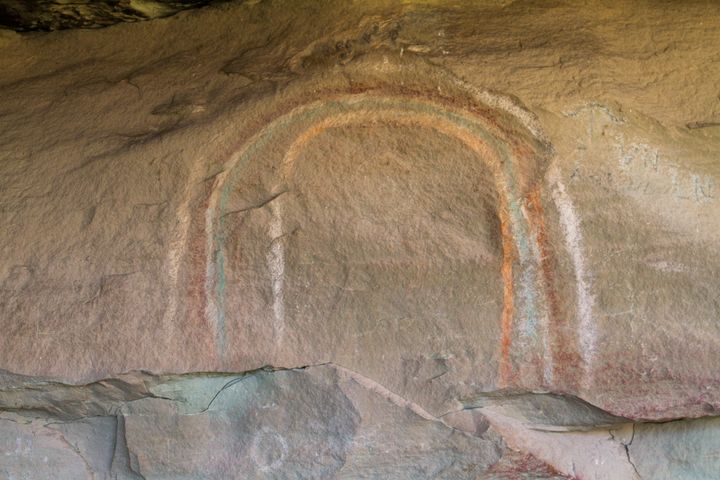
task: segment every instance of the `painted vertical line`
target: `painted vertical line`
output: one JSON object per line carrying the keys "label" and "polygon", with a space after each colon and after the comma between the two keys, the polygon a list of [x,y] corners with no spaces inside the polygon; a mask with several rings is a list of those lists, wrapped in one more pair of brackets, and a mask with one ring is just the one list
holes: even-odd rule
{"label": "painted vertical line", "polygon": [[552,198],[558,209],[560,216],[560,222],[564,232],[566,245],[571,257],[575,275],[578,318],[577,334],[584,371],[581,385],[584,390],[593,384],[592,368],[594,364],[596,335],[593,319],[594,297],[591,291],[590,283],[586,269],[581,236],[580,220],[561,180],[557,168],[553,168],[548,177],[553,185],[552,191]]}
{"label": "painted vertical line", "polygon": [[227,348],[227,336],[226,334],[224,297],[226,284],[225,267],[224,256],[218,248],[214,255],[215,259],[216,273],[219,280],[216,285],[216,297],[218,300],[216,307],[215,324],[217,349],[219,354],[220,360],[224,360],[225,353]]}
{"label": "painted vertical line", "polygon": [[500,371],[500,387],[506,387],[510,382],[510,378],[512,370],[510,354],[512,339],[512,328],[514,312],[513,295],[514,297],[513,286],[513,242],[508,222],[506,218],[507,212],[500,212],[500,220],[502,241],[503,259],[502,269],[503,291],[503,306],[501,326],[501,348]]}
{"label": "painted vertical line", "polygon": [[[167,257],[168,273],[169,281],[173,284],[163,316],[163,328],[166,332],[172,331],[179,322],[177,318],[178,306],[182,288],[180,271],[183,261],[187,258],[189,249],[189,242],[192,220],[190,205],[193,198],[193,190],[199,182],[203,175],[202,163],[198,161],[193,161],[188,174],[183,194],[183,200],[176,211],[176,224],[169,245]],[[168,338],[173,338],[173,335],[168,335]]]}
{"label": "painted vertical line", "polygon": [[273,332],[274,346],[279,347],[282,341],[285,324],[284,281],[285,273],[285,252],[283,240],[283,236],[282,213],[280,204],[276,202],[271,202],[269,206],[272,216],[269,229],[270,245],[266,260],[271,279],[273,322]]}
{"label": "painted vertical line", "polygon": [[[535,292],[537,276],[534,266],[533,258],[531,254],[533,246],[529,240],[529,233],[525,224],[521,206],[514,190],[511,194],[510,211],[511,216],[512,236],[515,240],[518,255],[520,270],[518,286],[520,287],[524,317],[524,324],[521,333],[525,342],[530,346],[529,342],[537,337],[538,317],[537,299]],[[508,172],[507,176],[513,174]]]}
{"label": "painted vertical line", "polygon": [[537,341],[541,312],[537,290],[541,282],[538,268],[539,262],[539,249],[531,235],[532,226],[520,193],[524,189],[518,186],[520,176],[514,166],[517,162],[519,157],[508,150],[505,145],[498,148],[504,158],[501,163],[508,202],[509,224],[518,255],[518,264],[519,270],[516,274],[517,283],[515,287],[518,291],[520,301],[514,308],[522,311],[523,322],[522,328],[519,332],[519,348],[533,349]]}
{"label": "painted vertical line", "polygon": [[[205,314],[210,324],[214,334],[214,341],[217,361],[222,365],[226,349],[226,336],[224,302],[225,279],[224,262],[224,257],[222,253],[223,229],[224,222],[221,214],[217,220],[218,225],[217,232],[213,227],[213,208],[207,207],[205,218],[205,230],[208,244],[207,251],[208,260],[206,266],[205,291],[207,295],[210,291],[215,294],[206,298]],[[227,176],[227,172],[222,172],[214,180],[215,185],[212,190],[208,202],[209,206],[218,203],[219,186],[222,185]],[[211,284],[211,279],[215,279],[215,285]]]}
{"label": "painted vertical line", "polygon": [[[501,365],[501,381],[507,386],[513,376],[522,375],[523,372],[511,372],[513,367],[510,349],[513,334],[511,330],[516,310],[521,310],[523,323],[518,336],[517,349],[532,350],[537,343],[539,319],[541,314],[537,289],[541,282],[538,268],[540,252],[538,247],[531,237],[532,225],[518,194],[517,175],[513,165],[517,158],[504,150],[504,159],[501,163],[505,186],[504,190],[507,200],[505,210],[508,216],[507,224],[507,233],[503,233],[503,237],[508,239],[512,243],[502,249],[508,252],[505,256],[512,255],[512,244],[514,244],[517,254],[518,271],[513,276],[512,267],[514,257],[511,257],[509,272],[507,267],[503,266],[503,279],[508,298],[515,295],[515,289],[518,290],[520,302],[516,305],[513,300],[508,300],[513,303],[509,309],[511,313],[503,314],[503,329],[502,348],[506,350],[503,355],[503,365]],[[516,279],[518,284],[513,285]]]}
{"label": "painted vertical line", "polygon": [[539,252],[540,267],[542,273],[546,302],[548,310],[543,328],[544,369],[543,373],[545,385],[549,387],[553,382],[559,354],[556,350],[561,345],[555,345],[560,327],[561,315],[559,302],[555,290],[555,278],[553,264],[553,256],[549,247],[539,186],[535,186],[527,196],[528,204],[530,208],[530,222],[534,232]]}
{"label": "painted vertical line", "polygon": [[[215,208],[208,207],[206,219],[208,238],[212,238],[213,247],[210,251],[207,267],[206,292],[215,291],[214,298],[208,299],[206,313],[212,322],[215,329],[216,345],[219,361],[224,363],[227,347],[227,332],[225,302],[226,277],[225,272],[225,258],[224,249],[225,243],[224,216],[232,185],[238,172],[237,165],[244,167],[260,148],[267,144],[272,130],[272,124],[254,137],[236,158],[230,161],[235,164],[225,168],[223,173],[217,176],[216,180],[218,188],[213,191],[209,204]],[[217,212],[217,228],[213,229],[213,211]],[[287,121],[282,119],[277,127],[281,126]],[[214,290],[210,283],[213,278],[215,279]]]}

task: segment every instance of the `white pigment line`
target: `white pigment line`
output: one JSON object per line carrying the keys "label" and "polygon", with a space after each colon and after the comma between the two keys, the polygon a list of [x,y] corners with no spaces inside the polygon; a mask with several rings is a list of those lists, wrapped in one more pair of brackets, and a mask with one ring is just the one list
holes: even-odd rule
{"label": "white pigment line", "polygon": [[546,311],[543,317],[543,327],[542,331],[543,339],[543,362],[544,366],[543,373],[543,379],[545,383],[545,386],[549,386],[553,384],[554,378],[553,374],[554,368],[553,356],[551,349],[551,339],[550,318]]}
{"label": "white pigment line", "polygon": [[205,300],[205,317],[213,329],[214,341],[217,352],[218,361],[222,361],[225,353],[226,339],[223,297],[214,295],[218,287],[215,282],[217,270],[215,262],[216,247],[215,234],[215,222],[221,220],[215,218],[214,214],[218,209],[222,187],[228,174],[224,169],[215,177],[205,213],[206,257]]}
{"label": "white pigment line", "polygon": [[274,318],[273,327],[273,333],[276,343],[281,340],[285,324],[284,286],[285,264],[285,255],[283,239],[281,238],[283,234],[282,217],[281,208],[279,202],[271,202],[269,205],[272,217],[270,222],[269,235],[271,243],[267,258],[267,263],[271,278],[271,284],[273,299],[272,305]]}
{"label": "white pigment line", "polygon": [[203,163],[198,159],[193,159],[184,190],[183,195],[183,200],[176,211],[176,222],[168,248],[167,257],[167,273],[173,289],[168,298],[168,304],[163,315],[163,328],[168,329],[178,324],[177,316],[178,302],[181,296],[180,271],[181,266],[187,259],[188,240],[191,226],[191,219],[190,204],[193,197],[193,192],[203,173]]}
{"label": "white pigment line", "polygon": [[591,369],[594,362],[596,334],[593,319],[593,310],[595,299],[591,292],[591,288],[587,273],[582,246],[582,239],[580,227],[580,220],[562,182],[557,168],[553,167],[549,175],[549,180],[554,185],[552,189],[552,198],[558,210],[567,248],[570,254],[575,274],[578,315],[579,316],[578,335],[585,373],[583,380],[583,388],[587,388],[591,383]]}

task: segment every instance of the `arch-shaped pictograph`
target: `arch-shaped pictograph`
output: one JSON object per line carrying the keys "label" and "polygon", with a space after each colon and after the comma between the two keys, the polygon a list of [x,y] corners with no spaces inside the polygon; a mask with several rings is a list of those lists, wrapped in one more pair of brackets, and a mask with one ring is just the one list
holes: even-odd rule
{"label": "arch-shaped pictograph", "polygon": [[[400,92],[375,87],[347,92],[329,92],[320,94],[321,99],[298,105],[277,116],[249,138],[224,166],[207,201],[205,229],[207,235],[205,301],[207,318],[213,330],[215,347],[220,360],[227,354],[228,305],[225,298],[227,257],[225,249],[228,233],[226,218],[229,196],[257,156],[272,157],[279,183],[292,174],[299,154],[311,140],[331,128],[377,123],[394,124],[428,129],[459,140],[483,162],[491,173],[498,199],[497,216],[499,220],[502,251],[502,299],[501,338],[499,342],[499,383],[510,385],[515,375],[513,364],[514,350],[523,348],[523,343],[535,343],[544,353],[544,384],[552,382],[556,352],[552,345],[556,342],[547,326],[558,313],[553,291],[553,266],[549,264],[542,208],[539,201],[539,188],[536,181],[548,157],[548,146],[512,115],[494,109],[481,102],[460,104],[431,92],[409,89]],[[283,270],[278,266],[273,283],[273,293],[282,294]],[[275,305],[275,316],[283,316],[282,305]],[[272,328],[283,329],[281,321]]]}

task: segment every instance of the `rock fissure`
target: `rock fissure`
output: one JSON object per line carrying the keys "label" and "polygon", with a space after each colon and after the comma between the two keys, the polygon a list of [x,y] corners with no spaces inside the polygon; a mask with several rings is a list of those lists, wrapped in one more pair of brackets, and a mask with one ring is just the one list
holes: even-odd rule
{"label": "rock fissure", "polygon": [[639,472],[636,465],[631,459],[630,448],[635,438],[636,428],[635,424],[632,424],[632,431],[630,439],[627,443],[623,443],[623,447],[624,447],[628,463],[630,464],[640,480],[642,480],[642,477]]}
{"label": "rock fissure", "polygon": [[259,202],[243,208],[238,209],[230,210],[224,213],[223,216],[226,216],[240,213],[244,213],[249,211],[258,209],[262,208],[266,206],[284,194],[289,192],[286,190],[282,190],[278,192],[270,195],[266,198]]}
{"label": "rock fissure", "polygon": [[[290,367],[273,366],[269,365],[242,372],[190,372],[179,374],[156,374],[140,371],[126,373],[117,377],[110,377],[88,384],[77,385],[45,380],[36,383],[25,377],[18,377],[17,384],[6,390],[0,390],[0,412],[22,414],[42,413],[51,417],[57,417],[60,421],[48,422],[45,426],[70,422],[83,418],[96,418],[112,415],[124,405],[146,399],[154,399],[183,403],[183,399],[152,392],[160,385],[186,378],[231,378],[216,391],[205,407],[198,410],[199,414],[208,412],[224,391],[248,378],[261,373],[300,372],[317,368],[329,367],[355,381],[358,385],[379,395],[392,403],[410,410],[423,418],[445,424],[443,418],[463,412],[503,410],[503,414],[523,418],[531,428],[542,431],[564,431],[600,429],[609,425],[663,425],[668,423],[718,418],[713,414],[688,418],[683,417],[659,420],[634,420],[613,415],[575,395],[502,389],[484,392],[473,399],[457,399],[464,406],[435,415],[417,403],[394,392],[373,379],[334,362],[323,362]],[[592,420],[592,423],[557,423],[545,413],[555,409],[563,409],[563,419],[568,420],[578,409],[583,414],[574,419]],[[81,409],[97,413],[85,415],[73,414]],[[634,429],[633,436],[624,446],[630,447],[634,437]],[[616,439],[613,430],[608,430],[611,438]],[[61,402],[65,402],[68,409],[63,411]],[[8,417],[3,420],[16,421]]]}

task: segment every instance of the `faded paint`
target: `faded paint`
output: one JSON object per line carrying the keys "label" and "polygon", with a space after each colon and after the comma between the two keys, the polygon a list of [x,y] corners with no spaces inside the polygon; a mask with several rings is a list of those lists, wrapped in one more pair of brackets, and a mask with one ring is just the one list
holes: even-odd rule
{"label": "faded paint", "polygon": [[[499,133],[497,128],[479,123],[484,119],[469,111],[459,111],[453,107],[415,98],[380,97],[358,94],[335,97],[296,108],[272,122],[252,138],[241,152],[228,162],[209,201],[208,232],[215,231],[209,240],[211,246],[207,266],[207,281],[215,284],[208,286],[207,292],[215,292],[207,300],[209,317],[214,323],[218,348],[222,358],[226,349],[225,300],[224,214],[229,195],[240,173],[256,154],[266,147],[277,142],[277,132],[286,132],[297,124],[310,123],[309,127],[296,137],[287,150],[281,164],[282,177],[289,175],[296,156],[308,141],[328,128],[362,122],[384,120],[424,127],[457,138],[474,151],[492,170],[499,198],[497,213],[501,224],[502,246],[503,312],[501,322],[502,337],[500,341],[500,384],[509,384],[512,370],[511,346],[513,333],[515,276],[513,270],[516,259],[520,267],[520,290],[524,301],[525,331],[533,337],[540,309],[540,301],[535,290],[541,283],[536,270],[538,246],[530,244],[528,220],[523,217],[520,206],[519,178],[513,164],[518,161],[510,153],[508,147],[491,132]],[[268,257],[273,285],[273,309],[277,327],[284,314],[282,303],[283,270],[277,269],[280,253],[274,242]]]}
{"label": "faded paint", "polygon": [[552,197],[560,216],[560,221],[565,237],[565,242],[573,264],[575,276],[578,316],[577,333],[584,372],[581,384],[582,388],[587,389],[592,385],[592,367],[594,363],[596,347],[595,345],[596,337],[593,317],[594,297],[591,291],[590,279],[586,269],[582,243],[582,238],[579,218],[557,170],[553,168],[549,174],[549,181],[554,185],[552,189]]}
{"label": "faded paint", "polygon": [[285,310],[284,289],[285,267],[285,252],[283,240],[282,212],[280,204],[274,202],[269,205],[272,216],[270,223],[269,234],[271,244],[267,257],[267,263],[271,278],[271,285],[273,300],[272,304],[274,320],[273,326],[274,344],[277,348],[281,348],[285,323]]}

